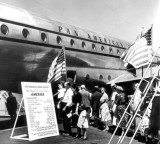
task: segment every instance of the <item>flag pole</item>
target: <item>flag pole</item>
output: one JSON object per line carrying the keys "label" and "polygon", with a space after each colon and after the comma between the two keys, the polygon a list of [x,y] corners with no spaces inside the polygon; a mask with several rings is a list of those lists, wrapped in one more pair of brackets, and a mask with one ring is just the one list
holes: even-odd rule
{"label": "flag pole", "polygon": [[[151,26],[151,39],[152,51],[153,49],[153,23]],[[152,75],[152,64],[151,62],[150,73],[150,78]]]}
{"label": "flag pole", "polygon": [[66,60],[66,56],[65,45],[61,48],[64,49],[64,56],[66,69],[66,75],[65,76],[67,82],[67,69]]}
{"label": "flag pole", "polygon": [[[151,40],[152,50],[153,52],[153,24],[151,24]],[[150,70],[150,77],[152,77],[152,62],[151,64],[150,67],[151,65]],[[153,86],[153,82],[150,88],[151,91],[153,87]],[[152,57],[153,57],[153,56],[152,55]]]}

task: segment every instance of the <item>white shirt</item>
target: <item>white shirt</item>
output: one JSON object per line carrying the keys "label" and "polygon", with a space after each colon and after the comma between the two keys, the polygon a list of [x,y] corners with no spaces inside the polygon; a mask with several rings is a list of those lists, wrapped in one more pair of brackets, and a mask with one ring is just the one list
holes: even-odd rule
{"label": "white shirt", "polygon": [[63,88],[58,90],[59,94],[58,95],[58,99],[63,98],[64,95],[66,90],[67,89]]}
{"label": "white shirt", "polygon": [[73,92],[71,88],[69,88],[65,93],[64,98],[63,96],[62,102],[67,103],[67,106],[71,106],[72,102],[72,100]]}
{"label": "white shirt", "polygon": [[115,101],[115,98],[117,94],[117,91],[113,91],[111,98],[112,101]]}

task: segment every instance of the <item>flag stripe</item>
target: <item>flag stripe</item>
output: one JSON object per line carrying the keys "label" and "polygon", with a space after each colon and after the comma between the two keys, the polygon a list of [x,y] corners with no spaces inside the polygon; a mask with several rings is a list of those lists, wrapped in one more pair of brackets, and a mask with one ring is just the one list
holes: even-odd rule
{"label": "flag stripe", "polygon": [[147,64],[149,64],[151,58],[153,53],[152,47],[151,44],[152,46],[152,41],[151,37],[152,33],[151,29],[153,28],[150,28],[143,36],[142,34],[140,39],[139,37],[139,39],[135,41],[135,43],[122,54],[121,58],[124,62],[126,66],[128,62],[129,63],[136,68],[138,68]]}
{"label": "flag stripe", "polygon": [[138,49],[132,53],[133,54],[129,56],[128,59],[128,60],[133,59],[136,55],[143,54],[143,52],[148,51],[148,49],[152,49],[147,46],[140,46],[139,49]]}
{"label": "flag stripe", "polygon": [[63,47],[59,55],[59,56],[54,59],[51,66],[49,70],[48,77],[47,82],[48,80],[48,82],[52,80],[56,81],[60,79],[60,78],[63,76],[61,75],[66,73],[66,65],[64,52],[64,48]]}
{"label": "flag stripe", "polygon": [[136,52],[135,50],[135,52],[131,58],[132,60],[133,56],[136,56],[138,54],[142,53],[146,51],[152,51],[152,47],[150,46],[144,46],[140,47],[139,50],[138,48]]}
{"label": "flag stripe", "polygon": [[147,49],[142,51],[141,51],[138,53],[133,55],[133,57],[127,61],[132,61],[133,62],[139,59],[145,57],[149,57],[147,56],[152,54],[152,50],[151,49]]}
{"label": "flag stripe", "polygon": [[143,39],[141,39],[131,47],[130,48],[124,60],[126,61],[128,58],[129,60],[132,55],[133,53],[134,55],[135,50],[140,47],[146,44],[147,44],[146,40],[142,38]]}
{"label": "flag stripe", "polygon": [[140,63],[147,60],[153,56],[145,56],[147,57],[142,57],[139,59],[133,62],[130,62],[136,65],[139,63]]}
{"label": "flag stripe", "polygon": [[137,60],[137,62],[143,60],[143,58],[146,58],[148,59],[153,56],[151,54],[149,55],[148,53],[144,53],[142,56],[142,54],[136,57],[136,58],[129,61],[131,63],[136,63]]}

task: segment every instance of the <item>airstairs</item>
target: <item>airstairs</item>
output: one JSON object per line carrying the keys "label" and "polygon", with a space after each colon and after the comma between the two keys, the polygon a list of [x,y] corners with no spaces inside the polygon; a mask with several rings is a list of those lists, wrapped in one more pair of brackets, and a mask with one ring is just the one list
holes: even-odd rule
{"label": "airstairs", "polygon": [[[115,140],[114,137],[117,131],[121,126],[121,124],[127,114],[129,118],[127,122],[127,123],[124,128],[122,128],[123,130],[120,137],[118,138],[117,143],[117,144],[121,144],[125,141],[124,140],[132,125],[133,124],[136,117],[140,117],[140,121],[135,130],[133,135],[129,141],[128,143],[131,144],[138,131],[147,112],[150,107],[155,96],[157,95],[158,89],[160,89],[160,78],[158,77],[160,68],[159,62],[160,58],[158,55],[160,51],[160,48],[158,48],[156,52],[153,55],[147,67],[143,76],[138,85],[138,86],[135,91],[133,96],[131,98],[123,114],[114,131],[114,132],[111,137],[108,143],[109,144],[111,144],[113,139],[115,144]],[[159,82],[159,84],[155,90],[152,96],[149,101],[149,103],[143,114],[144,115],[139,115],[138,113],[145,99],[149,93],[151,88],[152,88],[153,84],[155,81]],[[132,115],[130,112],[130,106],[139,89],[141,90],[142,94],[141,100],[136,108],[136,110]],[[150,75],[149,81],[148,79],[146,79],[147,74],[153,69],[154,68],[154,69]],[[153,65],[154,65],[156,66],[153,67]],[[128,138],[127,139],[128,141]]]}

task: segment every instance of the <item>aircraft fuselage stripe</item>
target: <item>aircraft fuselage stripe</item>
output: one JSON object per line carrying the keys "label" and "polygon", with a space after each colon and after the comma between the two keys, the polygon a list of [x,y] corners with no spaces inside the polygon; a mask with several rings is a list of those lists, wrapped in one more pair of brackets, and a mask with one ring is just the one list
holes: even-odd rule
{"label": "aircraft fuselage stripe", "polygon": [[[0,36],[0,40],[9,41],[13,42],[17,42],[26,44],[30,44],[40,46],[50,47],[55,48],[61,49],[63,47],[61,46],[53,45],[45,43],[41,43],[32,41],[28,41],[20,39],[16,39],[7,37],[4,37]],[[120,56],[111,55],[102,53],[100,53],[89,51],[82,50],[78,49],[74,49],[69,47],[65,47],[66,51],[67,50],[73,51],[86,53],[91,54],[103,56],[113,57],[116,58],[120,58]]]}

